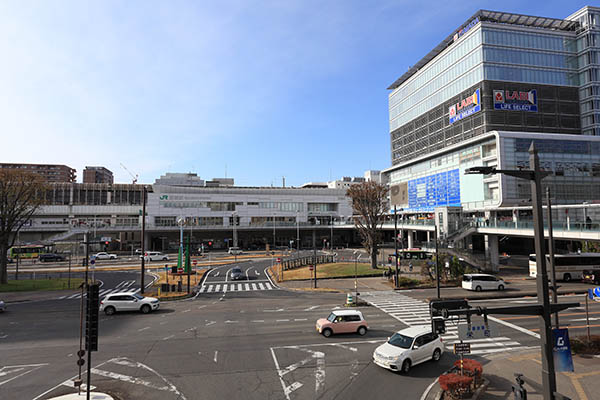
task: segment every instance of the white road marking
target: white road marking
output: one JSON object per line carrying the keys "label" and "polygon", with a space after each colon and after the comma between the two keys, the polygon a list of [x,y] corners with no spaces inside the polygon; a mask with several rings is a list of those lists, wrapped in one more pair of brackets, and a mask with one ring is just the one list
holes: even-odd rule
{"label": "white road marking", "polygon": [[146,330],[151,328],[149,327],[143,327],[145,328],[138,329],[138,333],[139,332]]}
{"label": "white road marking", "polygon": [[217,323],[215,322],[217,321],[211,321],[207,323],[206,322],[205,326],[210,326]]}
{"label": "white road marking", "polygon": [[217,363],[218,349],[216,352],[215,350],[214,358],[214,362]]}
{"label": "white road marking", "polygon": [[130,383],[145,386],[150,388],[159,390],[164,391],[168,390],[170,388],[167,386],[159,386],[147,381],[143,380],[139,378],[108,371],[100,370],[92,367],[91,372],[94,374],[105,377]]}
{"label": "white road marking", "polygon": [[283,375],[278,362],[273,348],[269,349],[271,350],[272,355],[280,380],[284,394],[287,400],[290,400],[290,394],[294,391],[303,386],[301,382],[295,382],[288,386],[286,386],[285,382],[283,379]]}
{"label": "white road marking", "polygon": [[[19,373],[18,375],[14,376],[13,377],[3,381],[0,381],[0,386],[13,380],[25,375],[38,369],[49,364],[44,363],[42,364],[29,364],[25,365],[5,366],[0,369],[0,377],[6,376],[10,374],[15,373]],[[27,371],[20,373],[21,371],[25,370]],[[32,369],[26,369],[30,367]]]}
{"label": "white road marking", "polygon": [[280,309],[272,310],[263,310],[263,312],[282,312],[286,309],[282,308],[278,308]]}
{"label": "white road marking", "polygon": [[232,323],[238,323],[239,321],[226,320],[225,322],[226,324],[229,323],[229,324]]}
{"label": "white road marking", "polygon": [[253,290],[257,290],[257,287],[255,283],[252,283],[251,285]]}
{"label": "white road marking", "polygon": [[217,292],[221,291],[220,290],[221,285],[219,284],[217,284],[215,290],[213,291]]}
{"label": "white road marking", "polygon": [[218,277],[220,273],[220,272],[221,271],[217,271],[215,275],[213,276]]}
{"label": "white road marking", "polygon": [[242,283],[238,284],[237,290],[240,291],[242,291],[242,284],[240,284]]}
{"label": "white road marking", "polygon": [[488,319],[512,328],[519,331],[529,335],[538,338],[536,339],[540,339],[540,335],[525,328],[519,326],[497,318],[488,315]]}
{"label": "white road marking", "polygon": [[243,284],[245,285],[245,289],[246,291],[250,290],[249,284],[247,283]]}
{"label": "white road marking", "polygon": [[253,320],[250,322],[255,323],[263,323],[266,321],[264,320]]}
{"label": "white road marking", "polygon": [[301,319],[294,319],[294,321],[306,321],[309,319],[303,318]]}
{"label": "white road marking", "polygon": [[173,335],[168,336],[162,339],[163,340],[167,340],[172,338],[176,335],[173,334]]}
{"label": "white road marking", "polygon": [[186,313],[191,311],[191,309],[185,309],[187,310],[183,310],[182,313]]}
{"label": "white road marking", "polygon": [[206,305],[205,305],[198,306],[198,309],[201,309],[207,307]]}
{"label": "white road marking", "polygon": [[273,290],[273,288],[269,282],[265,282],[265,286],[266,286],[268,290]]}
{"label": "white road marking", "polygon": [[256,275],[260,275],[260,272],[257,270],[255,270]]}
{"label": "white road marking", "polygon": [[266,289],[263,285],[262,283],[258,283],[259,286],[261,290],[266,290]]}
{"label": "white road marking", "polygon": [[316,305],[314,306],[309,307],[305,309],[303,310],[305,311],[310,311],[315,309],[319,307],[320,306]]}
{"label": "white road marking", "polygon": [[340,347],[349,350],[353,352],[357,352],[359,350],[355,347],[348,346],[341,344],[336,344],[337,347]]}
{"label": "white road marking", "polygon": [[275,321],[277,322],[289,322],[289,319],[279,319],[277,320]]}

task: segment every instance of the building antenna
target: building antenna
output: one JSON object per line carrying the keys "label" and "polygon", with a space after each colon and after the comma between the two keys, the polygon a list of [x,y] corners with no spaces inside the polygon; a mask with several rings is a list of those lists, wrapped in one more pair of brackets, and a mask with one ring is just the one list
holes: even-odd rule
{"label": "building antenna", "polygon": [[282,176],[282,185],[285,189],[285,176]]}
{"label": "building antenna", "polygon": [[225,178],[227,178],[227,164],[225,164]]}

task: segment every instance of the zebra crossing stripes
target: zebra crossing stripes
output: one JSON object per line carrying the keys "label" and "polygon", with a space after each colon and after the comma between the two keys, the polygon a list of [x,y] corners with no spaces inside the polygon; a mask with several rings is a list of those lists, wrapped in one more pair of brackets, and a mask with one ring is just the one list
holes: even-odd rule
{"label": "zebra crossing stripes", "polygon": [[255,282],[251,283],[227,283],[213,284],[207,283],[201,286],[199,293],[210,293],[233,292],[260,291],[276,290],[278,288],[273,286],[270,282]]}
{"label": "zebra crossing stripes", "polygon": [[[99,297],[101,298],[110,294],[115,293],[131,293],[131,294],[139,292],[140,289],[132,286],[137,282],[134,280],[129,280],[127,281],[123,281],[118,284],[113,288],[100,289],[99,293]],[[63,300],[80,299],[82,295],[81,293],[77,293],[67,296],[62,296],[57,299]],[[86,293],[83,293],[84,298],[86,297]]]}
{"label": "zebra crossing stripes", "polygon": [[[412,298],[408,296],[391,291],[377,292],[363,293],[362,298],[369,303],[390,315],[407,326],[422,326],[431,327],[429,304],[423,301]],[[492,338],[469,340],[471,344],[471,355],[484,355],[507,351],[522,350],[530,348],[508,337],[501,336]],[[447,351],[453,351],[453,345],[460,342],[458,334],[458,325],[446,322],[446,333],[441,336]]]}

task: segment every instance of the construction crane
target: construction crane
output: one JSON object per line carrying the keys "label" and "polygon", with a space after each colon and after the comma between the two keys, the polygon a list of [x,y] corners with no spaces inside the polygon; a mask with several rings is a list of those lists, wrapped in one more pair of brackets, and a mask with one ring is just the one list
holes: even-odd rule
{"label": "construction crane", "polygon": [[129,174],[133,179],[132,184],[136,184],[138,179],[138,174],[135,174],[135,175],[128,169],[127,168],[123,163],[120,163],[121,167],[127,172],[129,173]]}

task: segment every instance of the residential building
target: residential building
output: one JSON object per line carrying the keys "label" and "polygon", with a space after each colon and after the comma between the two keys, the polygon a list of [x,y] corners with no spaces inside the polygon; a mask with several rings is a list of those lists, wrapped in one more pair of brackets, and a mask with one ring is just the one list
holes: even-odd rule
{"label": "residential building", "polygon": [[113,173],[109,170],[104,167],[98,166],[86,166],[83,172],[83,183],[113,183],[114,181]]}
{"label": "residential building", "polygon": [[45,164],[34,164],[12,163],[0,163],[0,169],[19,170],[32,172],[42,177],[46,183],[63,182],[76,182],[76,170],[65,165]]}

